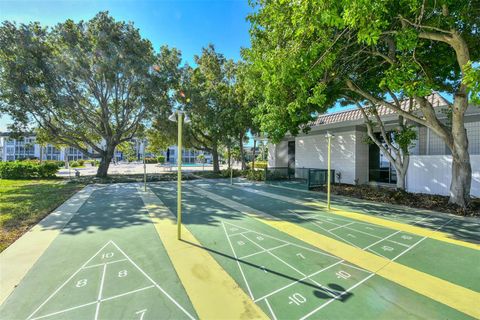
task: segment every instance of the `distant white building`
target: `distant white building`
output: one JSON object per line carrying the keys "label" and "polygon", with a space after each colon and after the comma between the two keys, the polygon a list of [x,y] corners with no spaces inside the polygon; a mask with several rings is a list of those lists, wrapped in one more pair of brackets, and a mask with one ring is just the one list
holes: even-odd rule
{"label": "distant white building", "polygon": [[[327,169],[327,140],[325,136],[327,131],[335,135],[332,141],[332,169],[341,173],[341,182],[351,184],[357,183],[362,184],[370,183],[377,184],[396,184],[395,168],[387,159],[376,145],[366,143],[367,132],[363,117],[359,110],[355,109],[328,114],[320,115],[314,122],[310,124],[311,130],[308,134],[300,134],[296,136],[287,135],[279,144],[270,144],[268,148],[268,167],[310,168]],[[412,123],[416,126],[417,134],[417,140],[412,146],[409,166],[406,177],[406,189],[412,192],[448,195],[451,179],[452,158],[448,149],[442,139],[427,127]],[[480,197],[480,109],[476,106],[471,106],[467,111],[465,117],[465,125],[469,142],[470,161],[472,166],[472,179],[471,196]],[[429,97],[441,121],[447,121],[445,109],[450,107],[448,102],[436,93]],[[387,108],[379,108],[379,113],[386,126],[386,130],[393,130],[397,125],[398,115]]]}
{"label": "distant white building", "polygon": [[[63,161],[68,160],[70,161],[89,158],[79,150],[73,147],[67,147],[59,149],[52,145],[48,144],[43,147],[36,143],[35,135],[31,134],[17,139],[11,138],[9,133],[0,133],[0,161],[10,161],[26,159],[58,160]],[[184,149],[182,153],[182,162],[187,164],[199,162],[197,158],[200,154],[204,154],[206,163],[211,163],[212,159],[211,154],[193,149]],[[170,146],[163,153],[167,163],[176,164],[178,157],[178,151],[177,146]],[[134,147],[137,160],[142,160],[144,148],[143,141],[139,139],[134,139]],[[121,151],[115,151],[115,160],[118,161],[126,160]],[[146,157],[154,156],[146,152]]]}
{"label": "distant white building", "polygon": [[50,144],[43,146],[36,143],[35,135],[27,135],[18,139],[14,138],[11,138],[9,133],[0,133],[0,161],[10,161],[26,159],[39,159],[42,157],[43,160],[57,160],[64,161],[68,159],[70,161],[82,159],[86,158],[81,151],[72,147],[58,148]]}

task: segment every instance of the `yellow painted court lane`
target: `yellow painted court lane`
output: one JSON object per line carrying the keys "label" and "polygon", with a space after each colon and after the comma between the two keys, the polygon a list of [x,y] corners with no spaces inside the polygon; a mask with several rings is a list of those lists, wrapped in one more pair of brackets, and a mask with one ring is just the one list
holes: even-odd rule
{"label": "yellow painted court lane", "polygon": [[[429,238],[477,250],[480,250],[480,244],[472,243],[455,239],[453,239],[451,234],[442,231],[426,229],[421,227],[407,224],[377,217],[361,213],[343,210],[331,207],[331,210],[326,212],[340,216],[385,227],[410,233],[420,236]],[[310,207],[316,209],[321,208],[326,210],[326,205],[320,202],[314,201],[302,201],[284,196],[241,186],[234,186],[233,187],[238,188],[245,191],[254,193],[282,201]]]}
{"label": "yellow painted court lane", "polygon": [[388,280],[394,282],[422,295],[451,307],[475,318],[480,318],[480,308],[477,307],[480,300],[480,293],[463,287],[414,269],[362,250],[337,240],[327,237],[305,228],[299,226],[290,222],[284,221],[258,210],[246,206],[226,198],[202,189],[196,189],[193,191],[201,194],[243,213],[249,215],[266,224],[329,253],[337,256],[347,261],[377,274]]}
{"label": "yellow painted court lane", "polygon": [[263,312],[238,285],[222,267],[204,250],[196,239],[186,228],[182,228],[182,241],[177,240],[177,233],[176,218],[157,196],[149,189],[145,192],[139,188],[139,192],[169,257],[197,313],[201,319],[269,319]]}

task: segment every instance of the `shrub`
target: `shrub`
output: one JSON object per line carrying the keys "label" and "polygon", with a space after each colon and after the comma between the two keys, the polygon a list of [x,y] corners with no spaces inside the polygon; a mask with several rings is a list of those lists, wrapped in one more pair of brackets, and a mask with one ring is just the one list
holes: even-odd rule
{"label": "shrub", "polygon": [[[221,170],[221,174],[220,172],[221,177],[226,178],[230,178],[230,174],[231,174],[229,169],[228,169]],[[243,172],[241,170],[233,169],[232,176],[234,177],[238,177],[243,175]]]}
{"label": "shrub", "polygon": [[259,171],[251,170],[247,170],[245,176],[248,180],[257,181],[264,181],[265,179],[265,171],[263,170],[257,170]]}
{"label": "shrub", "polygon": [[[255,169],[263,169],[267,168],[268,164],[268,162],[266,161],[255,161]],[[247,164],[250,168],[252,168],[253,163],[251,162]]]}
{"label": "shrub", "polygon": [[153,164],[157,163],[157,159],[156,158],[146,157],[145,158],[145,163],[149,164]]}
{"label": "shrub", "polygon": [[157,157],[157,162],[161,164],[165,163],[165,156],[161,155]]}
{"label": "shrub", "polygon": [[76,162],[78,162],[80,166],[83,166],[85,162],[85,160],[81,159],[80,159]]}
{"label": "shrub", "polygon": [[21,179],[44,178],[52,178],[58,170],[57,164],[53,163],[44,163],[40,164],[35,162],[29,161],[15,161],[11,162],[0,162],[0,178],[7,179]]}
{"label": "shrub", "polygon": [[38,166],[38,177],[41,178],[51,178],[55,177],[56,172],[58,171],[59,167],[57,163],[43,163]]}
{"label": "shrub", "polygon": [[79,167],[80,165],[78,161],[71,161],[70,163],[70,167],[75,168],[75,167]]}

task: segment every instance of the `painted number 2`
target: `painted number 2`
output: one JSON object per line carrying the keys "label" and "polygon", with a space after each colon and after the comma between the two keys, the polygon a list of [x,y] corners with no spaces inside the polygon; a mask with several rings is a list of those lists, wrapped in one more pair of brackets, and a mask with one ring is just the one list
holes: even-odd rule
{"label": "painted number 2", "polygon": [[138,320],[143,320],[143,318],[147,310],[148,309],[142,309],[144,310],[137,311],[136,314],[140,316],[139,317]]}
{"label": "painted number 2", "polygon": [[297,305],[297,306],[306,302],[307,300],[304,296],[298,293],[294,293],[293,295],[289,296],[289,304],[293,304]]}
{"label": "painted number 2", "polygon": [[87,279],[82,279],[78,281],[77,280],[76,287],[78,288],[82,287],[86,285],[87,285]]}

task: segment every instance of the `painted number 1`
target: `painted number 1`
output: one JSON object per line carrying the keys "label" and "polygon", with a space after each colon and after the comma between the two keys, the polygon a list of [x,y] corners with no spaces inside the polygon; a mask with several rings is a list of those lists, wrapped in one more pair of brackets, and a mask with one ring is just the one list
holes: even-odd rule
{"label": "painted number 1", "polygon": [[148,309],[145,309],[138,311],[135,313],[139,315],[139,316],[138,320],[143,320],[143,318],[147,310]]}
{"label": "painted number 1", "polygon": [[291,296],[289,296],[289,304],[293,304],[297,305],[297,306],[306,302],[307,300],[304,296],[298,293],[295,293]]}
{"label": "painted number 1", "polygon": [[302,253],[298,253],[296,254],[299,258],[304,259],[305,259],[305,257]]}

